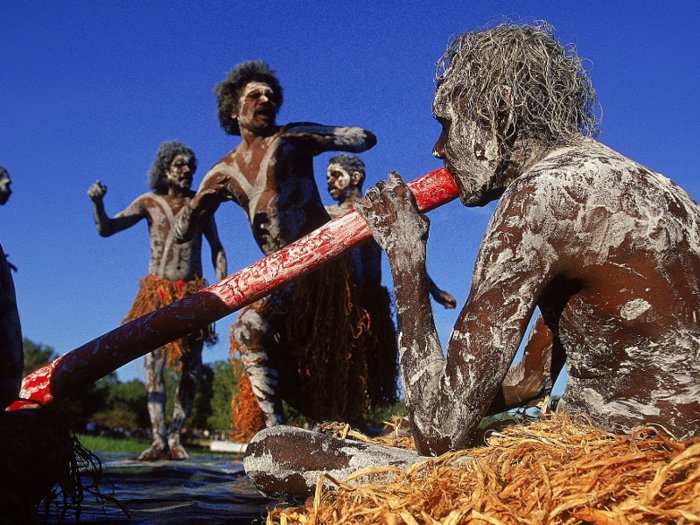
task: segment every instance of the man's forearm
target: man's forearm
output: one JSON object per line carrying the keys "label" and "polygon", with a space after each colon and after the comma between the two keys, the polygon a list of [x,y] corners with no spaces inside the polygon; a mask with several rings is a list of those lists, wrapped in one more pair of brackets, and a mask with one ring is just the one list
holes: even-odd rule
{"label": "man's forearm", "polygon": [[102,201],[93,201],[93,214],[96,227],[99,234],[104,237],[109,236],[113,233],[112,222],[107,215]]}
{"label": "man's forearm", "polygon": [[373,133],[361,128],[346,128],[343,133],[337,134],[336,136],[334,149],[356,153],[363,152],[373,147],[377,142],[376,136]]}
{"label": "man's forearm", "polygon": [[216,274],[219,281],[223,280],[227,275],[227,261],[224,250],[222,249],[217,251],[214,255],[214,265]]}
{"label": "man's forearm", "polygon": [[437,405],[437,396],[440,379],[443,374],[445,361],[433,319],[428,290],[428,280],[425,268],[425,259],[411,254],[392,264],[392,273],[395,289],[399,345],[399,356],[404,394],[410,418],[421,434],[429,433],[432,426],[433,412]]}
{"label": "man's forearm", "polygon": [[196,227],[197,220],[195,216],[195,212],[189,203],[188,205],[184,207],[178,215],[178,219],[175,226],[174,234],[175,238],[178,243],[188,242],[193,238]]}

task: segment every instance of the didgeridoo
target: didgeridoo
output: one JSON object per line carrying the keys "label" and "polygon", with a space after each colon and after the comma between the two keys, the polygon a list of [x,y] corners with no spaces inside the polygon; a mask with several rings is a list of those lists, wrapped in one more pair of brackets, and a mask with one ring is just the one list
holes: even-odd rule
{"label": "didgeridoo", "polygon": [[[353,210],[335,219],[297,241],[261,260],[200,291],[121,326],[62,356],[23,379],[20,398],[45,403],[65,398],[78,389],[94,382],[133,360],[226,316],[250,304],[289,282],[306,274],[368,240],[372,235],[364,219]],[[414,180],[408,184],[415,196],[419,210],[425,212],[453,200],[457,195],[457,189],[451,177],[443,167]],[[8,410],[37,405],[24,401],[17,401]]]}

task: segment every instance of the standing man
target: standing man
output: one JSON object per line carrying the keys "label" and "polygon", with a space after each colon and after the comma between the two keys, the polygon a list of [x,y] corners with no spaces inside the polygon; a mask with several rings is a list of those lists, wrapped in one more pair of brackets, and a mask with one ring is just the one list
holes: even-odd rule
{"label": "standing man", "polygon": [[[282,399],[313,420],[336,419],[364,428],[362,414],[369,394],[371,404],[389,404],[396,396],[396,355],[368,356],[357,344],[355,334],[365,328],[367,314],[357,308],[351,283],[352,261],[347,257],[342,259],[274,293],[242,311],[234,329],[232,350],[239,351],[256,400],[264,415],[264,425],[269,427],[283,423]],[[193,228],[213,215],[222,202],[233,201],[244,209],[254,238],[264,255],[268,255],[306,235],[330,220],[321,200],[313,175],[313,158],[323,152],[334,150],[361,152],[375,145],[376,137],[364,129],[320,125],[311,123],[276,124],[276,117],[283,100],[281,87],[272,69],[263,61],[249,61],[237,65],[215,89],[220,124],[229,135],[240,135],[242,141],[207,173],[196,195],[185,209],[178,223],[178,238],[190,239]],[[372,363],[375,356],[382,364]]]}
{"label": "standing man", "polygon": [[[358,156],[345,154],[338,154],[329,160],[327,168],[327,184],[329,195],[339,203],[325,207],[331,218],[336,218],[352,210],[354,201],[362,197],[362,188],[365,177],[365,164]],[[375,241],[371,240],[352,252],[355,262],[356,272],[359,284],[369,286],[381,286],[381,249]],[[429,291],[434,300],[447,309],[452,309],[456,307],[456,301],[450,293],[440,289],[428,275]]]}
{"label": "standing man", "polygon": [[[7,260],[4,251],[0,245],[0,385],[0,412],[15,401],[16,401],[20,391],[24,361],[21,326],[18,312],[14,285],[11,272],[14,268]],[[8,172],[0,165],[0,205],[4,205],[8,200],[11,193],[10,186],[11,181]]]}
{"label": "standing man", "polygon": [[[0,523],[40,523],[37,508],[40,503],[50,504],[59,492],[77,504],[83,499],[75,493],[73,466],[79,462],[73,435],[64,414],[49,405],[35,407],[31,409],[6,411],[6,408],[19,399],[24,365],[23,339],[14,285],[11,273],[17,269],[7,261],[4,251],[0,245],[0,495]],[[11,193],[9,173],[0,166],[0,205],[6,204]]]}
{"label": "standing man", "polygon": [[[105,238],[126,229],[146,218],[148,224],[151,250],[148,276],[142,280],[138,295],[124,323],[130,321],[206,287],[202,274],[201,252],[202,234],[206,237],[211,249],[213,264],[219,281],[226,276],[226,260],[213,217],[208,217],[196,226],[189,241],[178,245],[174,238],[175,224],[179,213],[191,200],[195,193],[190,188],[197,161],[192,150],[180,142],[164,142],[160,146],[149,172],[149,186],[153,191],[141,195],[124,210],[111,218],[106,214],[103,201],[107,188],[98,181],[89,188],[88,195],[93,203],[94,217],[98,233]],[[180,433],[193,401],[201,368],[201,353],[204,342],[213,342],[216,336],[210,326],[145,355],[146,386],[153,437],[151,447],[137,456],[139,461],[152,461],[160,459],[185,459],[190,457],[180,442]],[[180,381],[175,394],[174,407],[170,430],[166,434],[165,413],[166,394],[163,373],[167,354],[168,364],[180,370]]]}

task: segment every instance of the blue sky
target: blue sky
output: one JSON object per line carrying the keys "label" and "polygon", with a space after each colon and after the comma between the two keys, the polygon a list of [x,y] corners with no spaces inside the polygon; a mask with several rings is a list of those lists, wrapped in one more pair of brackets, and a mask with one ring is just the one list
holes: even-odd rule
{"label": "blue sky", "polygon": [[[303,121],[365,127],[378,135],[378,146],[362,155],[368,170],[366,186],[396,170],[409,180],[440,166],[430,153],[440,128],[430,115],[434,66],[452,36],[506,16],[523,20],[544,19],[556,27],[563,43],[576,43],[580,55],[590,60],[592,80],[604,111],[601,142],[669,177],[700,200],[700,182],[697,177],[700,65],[693,53],[700,48],[700,2],[544,1],[317,2],[155,1],[3,1],[0,10],[0,162],[10,173],[14,195],[0,211],[0,243],[19,270],[14,276],[24,336],[64,353],[118,326],[131,304],[140,278],[147,274],[149,246],[145,221],[108,239],[97,236],[86,188],[98,178],[109,187],[104,203],[111,216],[146,190],[146,174],[158,145],[165,140],[182,140],[194,149],[199,161],[195,187],[209,167],[238,143],[218,127],[212,87],[239,61],[261,58],[275,67],[286,96],[277,122]],[[477,248],[494,205],[470,210],[455,202],[431,212],[431,235],[428,248],[429,271],[437,283],[454,294],[461,306],[466,299]],[[240,208],[225,204],[216,218],[232,272],[261,258]],[[222,342],[204,352],[205,363],[228,357],[228,331],[236,314],[216,323]],[[436,326],[445,342],[459,311],[435,306]],[[120,369],[120,378],[144,377],[140,360]],[[316,180],[323,185],[328,153],[316,159]],[[205,244],[205,276],[212,282],[214,275]],[[390,284],[387,265],[384,280]]]}

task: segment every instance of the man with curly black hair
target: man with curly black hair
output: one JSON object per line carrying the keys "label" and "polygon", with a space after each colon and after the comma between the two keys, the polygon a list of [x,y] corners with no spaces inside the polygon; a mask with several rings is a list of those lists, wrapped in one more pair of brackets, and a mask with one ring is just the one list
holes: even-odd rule
{"label": "man with curly black hair", "polygon": [[[263,414],[261,424],[268,427],[283,423],[283,399],[312,420],[341,419],[363,428],[362,412],[367,402],[367,389],[375,389],[370,402],[390,403],[396,396],[396,356],[388,356],[381,365],[372,365],[373,356],[365,356],[354,335],[365,327],[367,312],[360,311],[352,299],[354,288],[347,280],[352,271],[352,259],[345,259],[334,263],[243,310],[235,327],[232,340],[232,355],[240,353],[255,399]],[[240,143],[207,173],[196,195],[185,209],[178,225],[178,238],[189,239],[193,227],[212,215],[223,201],[233,201],[244,209],[254,238],[264,255],[268,255],[292,243],[331,220],[322,203],[313,175],[313,157],[330,150],[361,152],[375,146],[375,135],[363,129],[304,123],[276,124],[276,116],[283,99],[281,87],[270,66],[261,61],[248,61],[237,65],[216,88],[220,126],[229,134],[242,136]]]}
{"label": "man with curly black hair", "polygon": [[[682,439],[700,436],[700,241],[700,206],[672,181],[593,140],[598,130],[594,91],[575,49],[562,47],[547,23],[520,25],[505,23],[488,30],[465,33],[452,42],[439,64],[432,113],[443,129],[433,150],[453,178],[464,206],[480,206],[499,200],[479,249],[468,296],[443,354],[431,311],[425,264],[429,219],[418,212],[412,193],[394,171],[355,205],[388,257],[394,281],[403,387],[411,431],[419,454],[436,455],[467,447],[483,415],[517,406],[548,392],[566,361],[569,381],[556,411],[586,415],[594,425],[609,431],[628,433],[652,423]],[[382,464],[407,465],[418,457],[390,457],[384,448],[307,435],[302,430],[283,428],[261,432],[248,447],[245,468],[251,479],[265,492],[292,495],[309,494],[323,472],[339,480],[361,467]],[[509,369],[537,308],[539,308],[521,363]],[[278,462],[274,460],[292,442],[295,449]]]}
{"label": "man with curly black hair", "polygon": [[[226,276],[226,260],[213,217],[209,217],[197,226],[189,242],[175,243],[174,233],[177,216],[196,193],[190,189],[196,166],[194,151],[181,142],[169,141],[161,144],[148,174],[148,185],[153,191],[141,195],[124,210],[111,218],[106,214],[103,202],[107,189],[99,180],[89,188],[88,195],[92,201],[95,222],[99,235],[107,237],[126,229],[146,218],[148,224],[151,250],[148,276],[142,280],[136,299],[124,322],[130,321],[206,287],[202,274],[201,252],[202,234],[206,237],[211,249],[212,261],[219,281]],[[143,461],[163,459],[185,459],[189,457],[180,440],[182,427],[193,402],[201,369],[201,354],[204,342],[214,342],[215,334],[210,326],[148,353],[144,359],[149,413],[153,434],[151,447],[140,454],[137,459]],[[166,393],[163,374],[167,359],[169,367],[179,373],[180,379],[175,393],[173,414],[169,431],[166,431],[165,415]]]}
{"label": "man with curly black hair", "polygon": [[[229,135],[242,135],[237,116],[240,109],[241,95],[248,83],[253,82],[265,84],[270,88],[270,100],[274,105],[274,112],[272,106],[264,107],[257,111],[268,117],[272,117],[273,121],[283,102],[283,94],[281,85],[269,65],[261,61],[247,61],[238,65],[226,75],[226,79],[216,85],[214,91],[217,97],[217,114],[220,125]],[[259,129],[263,134],[272,130],[273,126],[265,126]]]}

